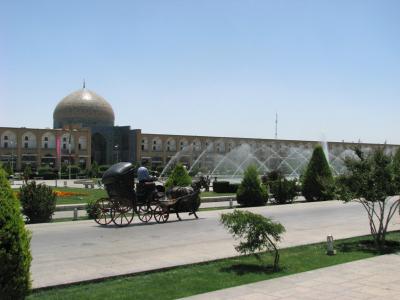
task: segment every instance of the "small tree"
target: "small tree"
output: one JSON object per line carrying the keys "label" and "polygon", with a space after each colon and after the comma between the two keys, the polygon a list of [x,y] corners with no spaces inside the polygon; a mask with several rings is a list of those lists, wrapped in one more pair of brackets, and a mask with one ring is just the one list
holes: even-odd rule
{"label": "small tree", "polygon": [[263,184],[261,184],[256,167],[251,165],[245,171],[243,179],[237,190],[237,201],[240,205],[247,206],[256,206],[265,205],[268,199],[268,191],[267,187]]}
{"label": "small tree", "polygon": [[314,150],[304,175],[302,185],[302,193],[306,200],[311,201],[330,200],[334,198],[334,179],[329,165],[327,159],[321,146],[317,146]]}
{"label": "small tree", "polygon": [[33,181],[25,185],[20,188],[20,198],[23,210],[23,214],[27,217],[30,223],[48,222],[51,220],[55,210],[56,204],[56,195],[48,185],[42,184],[37,184]]}
{"label": "small tree", "polygon": [[89,177],[93,178],[97,178],[99,173],[99,167],[96,161],[93,161],[93,163],[91,165],[89,172],[88,171]]}
{"label": "small tree", "polygon": [[24,299],[30,288],[30,265],[31,261],[30,246],[30,233],[26,228],[20,212],[19,203],[14,194],[5,176],[5,172],[0,167],[0,299]]}
{"label": "small tree", "polygon": [[177,164],[168,179],[165,184],[165,187],[168,188],[175,186],[182,186],[180,187],[189,186],[192,182],[192,180],[185,167],[181,164]]}
{"label": "small tree", "polygon": [[277,270],[279,265],[279,252],[276,244],[281,240],[281,234],[285,232],[284,226],[277,222],[273,222],[272,220],[261,215],[245,211],[234,210],[234,212],[221,215],[220,221],[236,239],[244,239],[234,249],[242,254],[254,254],[258,259],[259,257],[257,252],[262,251],[274,251],[274,265],[273,263],[274,270]]}
{"label": "small tree", "polygon": [[361,203],[367,213],[371,233],[377,246],[382,247],[385,242],[385,237],[390,221],[395,214],[400,205],[400,201],[398,197],[394,200],[392,196],[398,194],[400,190],[400,184],[396,179],[395,166],[396,162],[392,157],[385,155],[382,149],[377,150],[372,154],[366,157],[362,151],[358,149],[356,151],[357,159],[346,159],[347,173],[338,178],[338,190],[341,198],[347,201],[353,201]]}
{"label": "small tree", "polygon": [[31,168],[29,164],[27,164],[24,169],[23,173],[23,177],[25,184],[27,184],[30,177],[32,173],[32,172]]}

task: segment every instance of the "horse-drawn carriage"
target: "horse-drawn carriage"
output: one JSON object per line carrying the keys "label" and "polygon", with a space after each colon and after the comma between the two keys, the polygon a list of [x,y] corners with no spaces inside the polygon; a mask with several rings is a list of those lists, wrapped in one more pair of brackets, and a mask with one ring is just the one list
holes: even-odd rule
{"label": "horse-drawn carriage", "polygon": [[199,194],[200,188],[195,185],[192,187],[175,187],[166,192],[162,185],[157,185],[153,182],[137,183],[135,188],[135,174],[136,170],[132,164],[127,162],[122,162],[113,165],[103,174],[102,181],[108,194],[108,198],[101,198],[96,201],[94,209],[95,221],[101,225],[107,225],[112,222],[118,226],[125,226],[131,224],[136,213],[141,221],[146,223],[150,221],[153,217],[157,223],[165,223],[168,219],[170,213],[175,213],[180,221],[179,213],[187,212],[194,215],[197,218],[196,212],[200,205],[200,199]]}

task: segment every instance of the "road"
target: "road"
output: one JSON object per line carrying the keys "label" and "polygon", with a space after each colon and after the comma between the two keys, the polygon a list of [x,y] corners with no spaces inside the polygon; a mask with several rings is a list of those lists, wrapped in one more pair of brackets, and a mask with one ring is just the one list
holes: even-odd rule
{"label": "road", "polygon": [[[84,221],[28,225],[33,234],[31,244],[33,259],[31,268],[34,288],[57,285],[100,278],[205,261],[237,255],[233,247],[235,241],[219,223],[219,215],[230,210],[199,212],[200,219],[196,220],[184,214],[184,221],[178,221],[173,214],[166,224],[142,224],[136,223],[124,228],[98,226],[94,221]],[[271,206],[252,208],[250,210],[281,222],[287,229],[280,247],[285,247],[302,244],[324,241],[327,235],[332,234],[335,239],[370,233],[366,215],[361,205],[354,203],[345,204],[340,201],[312,203],[298,203],[289,205]],[[397,215],[390,226],[391,229],[400,229],[399,219]]]}

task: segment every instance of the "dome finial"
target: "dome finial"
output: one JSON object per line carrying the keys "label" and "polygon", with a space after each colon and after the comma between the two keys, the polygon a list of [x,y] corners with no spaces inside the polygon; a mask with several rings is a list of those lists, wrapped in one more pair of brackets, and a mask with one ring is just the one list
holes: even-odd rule
{"label": "dome finial", "polygon": [[84,90],[86,86],[85,82],[85,79],[83,79],[83,88]]}

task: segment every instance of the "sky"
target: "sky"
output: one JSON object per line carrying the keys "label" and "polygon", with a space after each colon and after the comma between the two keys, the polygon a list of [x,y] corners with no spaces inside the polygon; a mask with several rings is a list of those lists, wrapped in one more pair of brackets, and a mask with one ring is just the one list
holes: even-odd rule
{"label": "sky", "polygon": [[279,1],[257,0],[197,0],[87,1],[0,0],[0,127],[52,128],[54,109],[59,101],[70,93],[81,88],[84,78],[87,87],[105,98],[114,108],[116,125],[140,128],[146,133],[154,133],[261,138],[275,138],[275,115],[278,114],[278,138],[301,140],[355,141],[400,144],[399,125],[400,101],[400,1],[336,0],[286,0]]}

